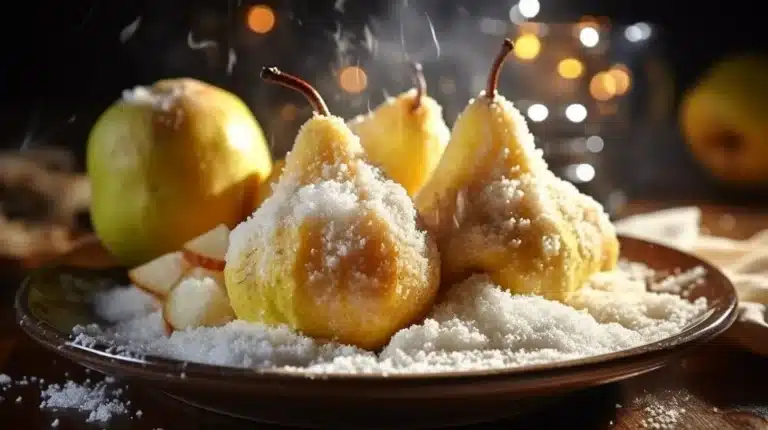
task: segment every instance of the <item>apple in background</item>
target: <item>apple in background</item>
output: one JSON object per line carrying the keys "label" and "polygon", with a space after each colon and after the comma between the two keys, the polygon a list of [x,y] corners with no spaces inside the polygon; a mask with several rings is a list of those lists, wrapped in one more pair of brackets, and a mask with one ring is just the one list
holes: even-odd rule
{"label": "apple in background", "polygon": [[172,252],[163,255],[128,271],[128,276],[132,283],[139,288],[161,298],[165,297],[169,294],[173,287],[179,283],[187,272],[191,269],[191,266],[184,257],[182,252]]}
{"label": "apple in background", "polygon": [[225,266],[225,258],[229,242],[230,229],[226,225],[222,224],[209,231],[185,243],[182,248],[183,257],[192,265],[215,271],[223,271]]}
{"label": "apple in background", "polygon": [[166,323],[174,330],[182,330],[204,326],[216,326],[223,325],[233,320],[235,316],[230,304],[225,288],[213,277],[187,277],[172,289],[163,306],[163,317]]}

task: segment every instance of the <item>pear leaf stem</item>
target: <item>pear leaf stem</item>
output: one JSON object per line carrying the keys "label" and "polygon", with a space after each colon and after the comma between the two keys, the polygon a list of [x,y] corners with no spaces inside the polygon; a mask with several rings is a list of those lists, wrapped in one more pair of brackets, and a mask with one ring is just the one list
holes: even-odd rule
{"label": "pear leaf stem", "polygon": [[305,81],[299,78],[283,72],[276,67],[264,67],[260,73],[260,77],[267,82],[278,84],[294,90],[302,94],[308,101],[316,113],[325,116],[330,116],[330,112],[326,104],[321,96],[314,87]]}
{"label": "pear leaf stem", "polygon": [[412,108],[413,110],[417,110],[421,106],[423,97],[426,95],[427,90],[427,86],[423,71],[422,65],[417,62],[413,62],[411,65],[416,86],[417,92]]}
{"label": "pear leaf stem", "polygon": [[498,82],[501,69],[507,56],[515,48],[513,43],[508,37],[503,42],[502,46],[493,63],[490,70],[486,87],[485,96],[488,97],[494,97],[497,93]]}

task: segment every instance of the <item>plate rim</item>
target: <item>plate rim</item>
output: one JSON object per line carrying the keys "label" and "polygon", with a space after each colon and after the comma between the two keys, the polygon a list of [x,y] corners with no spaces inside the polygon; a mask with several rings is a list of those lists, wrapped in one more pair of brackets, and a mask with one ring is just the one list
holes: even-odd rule
{"label": "plate rim", "polygon": [[646,371],[661,367],[663,363],[651,364],[677,349],[683,350],[707,341],[726,331],[738,317],[736,291],[729,279],[715,266],[693,255],[667,246],[619,234],[620,242],[633,242],[646,246],[684,255],[706,269],[708,276],[714,276],[727,292],[724,302],[709,310],[694,323],[676,335],[653,342],[615,352],[559,362],[500,368],[428,373],[392,373],[384,376],[379,373],[319,373],[270,369],[244,368],[183,361],[150,355],[140,359],[106,353],[104,349],[72,344],[70,334],[63,333],[45,321],[35,320],[26,300],[33,280],[43,272],[57,269],[54,265],[37,269],[28,274],[17,291],[14,302],[18,324],[29,337],[51,350],[75,361],[88,363],[95,366],[114,369],[118,373],[133,373],[144,378],[154,375],[157,380],[187,383],[225,380],[239,383],[272,383],[321,380],[327,383],[354,384],[361,383],[370,388],[372,384],[420,385],[425,383],[454,385],[468,382],[477,383],[509,380],[510,378],[535,379],[567,375],[577,368],[580,373],[611,367],[619,367],[633,362],[648,363]]}

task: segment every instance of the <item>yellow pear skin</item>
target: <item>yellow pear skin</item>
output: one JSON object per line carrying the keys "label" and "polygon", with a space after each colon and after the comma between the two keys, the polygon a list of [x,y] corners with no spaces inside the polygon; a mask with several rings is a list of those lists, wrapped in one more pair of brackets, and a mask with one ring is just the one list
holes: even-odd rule
{"label": "yellow pear skin", "polygon": [[374,350],[386,344],[392,335],[425,315],[434,301],[440,281],[440,260],[435,241],[419,223],[418,212],[402,186],[384,177],[378,169],[368,163],[358,139],[340,118],[330,115],[318,93],[307,83],[273,68],[262,71],[262,78],[298,90],[309,99],[316,113],[301,128],[271,196],[266,199],[249,220],[242,223],[232,232],[226,258],[225,281],[233,309],[239,319],[272,325],[285,325],[306,335]]}
{"label": "yellow pear skin", "polygon": [[261,204],[273,193],[273,187],[278,181],[283,171],[285,163],[285,159],[280,159],[275,161],[274,160],[272,171],[266,180],[259,184],[254,201],[254,210],[261,206]]}
{"label": "yellow pear skin", "polygon": [[416,64],[413,68],[417,83],[417,87],[385,101],[372,112],[352,119],[348,124],[353,133],[359,136],[362,145],[370,161],[379,167],[392,179],[401,184],[413,198],[431,175],[439,161],[450,137],[450,131],[443,118],[441,106],[432,98],[426,94],[426,85],[420,65]]}
{"label": "yellow pear skin", "polygon": [[254,192],[258,186],[271,172],[272,160],[264,134],[247,106],[234,94],[200,81],[186,78],[159,81],[150,87],[137,87],[107,109],[96,122],[89,135],[86,155],[87,173],[92,187],[91,216],[96,234],[108,250],[125,266],[135,266],[165,253],[179,249],[186,241],[222,223],[232,228],[252,212]]}
{"label": "yellow pear skin", "polygon": [[548,168],[520,112],[496,90],[500,69],[512,47],[511,41],[506,40],[491,70],[486,90],[469,103],[454,125],[450,141],[441,160],[430,179],[415,198],[416,205],[430,228],[437,232],[445,282],[458,282],[473,273],[488,273],[495,282],[514,293],[537,294],[553,300],[565,301],[596,272],[613,268],[617,262],[619,247],[615,232],[600,204],[580,192],[571,184],[555,176]]}
{"label": "yellow pear skin", "polygon": [[707,72],[695,86],[685,93],[680,111],[680,124],[682,133],[693,156],[711,175],[726,184],[739,187],[768,187],[768,81],[764,78],[768,72],[768,56],[753,54],[743,54],[724,59]]}

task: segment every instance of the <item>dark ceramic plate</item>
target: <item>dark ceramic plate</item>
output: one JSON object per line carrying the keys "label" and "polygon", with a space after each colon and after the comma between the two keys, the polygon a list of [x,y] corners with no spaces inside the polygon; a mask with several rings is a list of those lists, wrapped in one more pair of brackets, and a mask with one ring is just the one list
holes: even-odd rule
{"label": "dark ceramic plate", "polygon": [[101,323],[91,310],[89,296],[118,282],[126,283],[124,272],[52,267],[32,272],[17,294],[16,305],[20,326],[34,339],[55,352],[95,370],[153,385],[182,401],[227,414],[289,425],[338,428],[385,427],[428,427],[463,424],[501,418],[542,403],[546,398],[578,389],[628,378],[659,368],[690,347],[708,340],[726,330],[736,318],[736,296],[732,285],[717,269],[694,257],[675,250],[636,239],[621,237],[622,256],[633,261],[641,261],[658,270],[703,266],[708,269],[706,281],[692,290],[689,298],[707,297],[709,305],[708,311],[677,335],[657,342],[615,353],[552,364],[498,370],[444,373],[435,375],[399,375],[386,377],[359,375],[313,376],[195,364],[151,357],[140,360],[111,355],[101,345],[90,348],[70,344],[68,335],[75,324]]}

